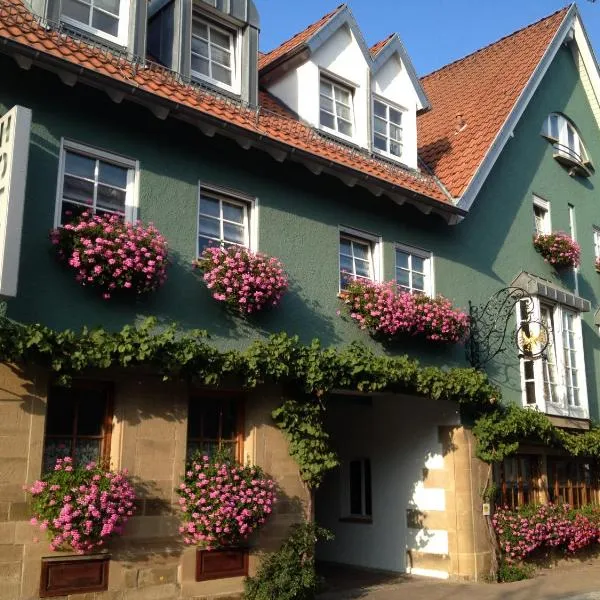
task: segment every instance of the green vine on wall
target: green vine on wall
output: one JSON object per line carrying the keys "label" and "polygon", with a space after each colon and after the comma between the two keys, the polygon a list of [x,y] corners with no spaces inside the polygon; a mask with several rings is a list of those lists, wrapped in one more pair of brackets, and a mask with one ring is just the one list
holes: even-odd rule
{"label": "green vine on wall", "polygon": [[40,365],[53,371],[60,383],[68,384],[72,377],[92,369],[108,369],[114,367],[142,367],[162,375],[164,379],[185,379],[212,386],[235,382],[243,388],[252,388],[267,382],[283,383],[295,389],[294,398],[306,393],[309,397],[301,401],[288,399],[273,413],[275,421],[288,438],[291,453],[298,463],[303,480],[310,487],[317,487],[325,472],[338,463],[328,444],[328,436],[324,428],[322,399],[333,390],[342,389],[366,392],[412,393],[439,400],[445,400],[482,408],[500,400],[499,390],[490,384],[485,374],[470,368],[445,369],[434,367],[421,367],[418,361],[405,356],[393,357],[375,354],[363,345],[355,343],[342,350],[324,347],[316,340],[306,346],[297,338],[281,333],[253,343],[244,351],[235,350],[221,351],[211,344],[207,332],[196,330],[183,332],[174,325],[159,328],[156,319],[148,319],[138,326],[126,326],[118,332],[110,332],[102,328],[58,332],[40,324],[19,324],[3,317],[0,321],[0,361],[16,363],[21,362]]}
{"label": "green vine on wall", "polygon": [[493,411],[480,417],[474,424],[473,433],[477,440],[477,456],[487,462],[496,462],[516,453],[523,442],[538,443],[562,449],[572,456],[600,457],[600,428],[596,427],[584,432],[570,432],[553,425],[546,415],[534,409],[526,408],[513,405],[499,406]]}

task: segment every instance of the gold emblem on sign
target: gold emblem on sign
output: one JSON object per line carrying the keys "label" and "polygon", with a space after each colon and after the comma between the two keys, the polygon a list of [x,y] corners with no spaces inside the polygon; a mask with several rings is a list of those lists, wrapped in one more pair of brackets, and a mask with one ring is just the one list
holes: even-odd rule
{"label": "gold emblem on sign", "polygon": [[[518,347],[522,353],[527,356],[539,355],[543,353],[547,347],[549,340],[548,331],[546,327],[543,323],[530,323],[520,327],[517,333],[517,343]],[[538,331],[535,333],[530,333],[531,327],[533,325],[537,325]]]}

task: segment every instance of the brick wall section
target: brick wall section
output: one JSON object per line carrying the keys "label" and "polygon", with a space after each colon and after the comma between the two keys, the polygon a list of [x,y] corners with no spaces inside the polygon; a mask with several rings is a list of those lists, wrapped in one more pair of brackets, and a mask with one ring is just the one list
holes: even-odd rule
{"label": "brick wall section", "polygon": [[[180,383],[162,383],[155,377],[115,374],[114,425],[111,448],[112,467],[129,469],[138,489],[138,513],[128,524],[125,537],[112,541],[110,548],[111,557],[109,591],[95,594],[68,596],[74,600],[167,600],[183,598],[209,599],[215,597],[227,599],[240,597],[244,579],[238,578],[198,583],[194,582],[195,566],[195,549],[183,547],[178,534],[177,496],[174,491],[183,473],[186,447],[188,386]],[[33,600],[38,598],[41,558],[52,555],[45,540],[33,541],[40,533],[29,524],[30,512],[22,486],[40,477],[41,469],[48,377],[42,372],[31,370],[26,373],[7,365],[0,365],[0,597],[4,600]],[[301,520],[306,507],[307,497],[295,463],[288,453],[286,440],[271,420],[270,413],[281,401],[280,390],[263,388],[251,393],[246,404],[244,459],[260,465],[279,483],[281,492],[275,515],[257,538],[261,551],[275,550],[285,537],[290,524]],[[256,570],[261,554],[254,550],[250,562],[251,573]],[[107,380],[107,374],[103,373],[96,379]]]}

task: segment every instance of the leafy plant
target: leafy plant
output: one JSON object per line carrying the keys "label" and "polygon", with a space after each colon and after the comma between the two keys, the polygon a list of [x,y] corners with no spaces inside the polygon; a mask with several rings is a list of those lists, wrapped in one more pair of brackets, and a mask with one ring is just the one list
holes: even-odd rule
{"label": "leafy plant", "polygon": [[255,576],[247,578],[245,582],[245,600],[312,600],[320,588],[322,582],[315,569],[315,545],[318,539],[327,540],[332,539],[331,533],[313,523],[304,523],[293,526],[291,533],[279,550],[267,557],[261,564]]}
{"label": "leafy plant", "polygon": [[177,492],[180,497],[179,502],[184,523],[179,530],[186,544],[199,544],[206,548],[234,546],[244,540],[266,521],[267,517],[271,514],[276,498],[274,482],[266,477],[259,467],[247,465],[242,466],[218,456],[212,459],[207,456],[202,456],[192,461]]}
{"label": "leafy plant", "polygon": [[468,330],[469,318],[464,312],[454,309],[450,301],[442,296],[431,298],[423,294],[414,294],[400,290],[395,282],[376,283],[362,279],[353,279],[348,282],[346,289],[342,290],[339,295],[351,319],[355,320],[362,329],[366,329],[374,336],[390,338],[401,336],[419,336],[431,341],[450,343],[456,343],[463,340]]}
{"label": "leafy plant", "polygon": [[580,263],[580,254],[581,250],[579,244],[567,234],[563,232],[554,232],[547,234],[538,234],[534,236],[534,248],[541,254],[545,261],[557,267],[577,267]]}
{"label": "leafy plant", "polygon": [[279,259],[259,253],[255,253],[243,247],[237,246],[220,247],[213,246],[205,248],[195,265],[204,273],[203,277],[215,300],[226,303],[236,311],[242,314],[250,314],[278,304],[288,286],[288,278]]}
{"label": "leafy plant", "polygon": [[498,583],[510,583],[530,579],[533,575],[535,571],[535,566],[521,563],[509,563],[502,561],[499,566],[497,576]]}
{"label": "leafy plant", "polygon": [[99,289],[106,300],[117,290],[126,290],[138,295],[154,291],[164,283],[166,276],[168,250],[166,240],[153,225],[144,226],[141,222],[127,223],[117,215],[94,215],[84,212],[74,221],[52,231],[50,237],[58,258],[69,266],[76,273],[76,280],[84,286],[90,285]]}
{"label": "leafy plant", "polygon": [[52,550],[71,548],[78,553],[82,554],[103,546],[110,536],[121,534],[125,524],[135,511],[135,492],[127,477],[127,471],[115,472],[108,471],[91,462],[85,466],[76,466],[70,457],[57,458],[54,470],[32,484],[27,490],[32,497],[32,507],[33,517],[30,524],[39,527],[41,531],[47,531],[51,539],[50,546]]}

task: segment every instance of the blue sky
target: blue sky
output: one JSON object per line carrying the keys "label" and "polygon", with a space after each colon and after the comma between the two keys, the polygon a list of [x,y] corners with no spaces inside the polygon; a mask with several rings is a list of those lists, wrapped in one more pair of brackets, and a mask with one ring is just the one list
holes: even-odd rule
{"label": "blue sky", "polygon": [[[369,45],[386,37],[389,33],[397,32],[403,41],[419,75],[423,75],[490,43],[567,5],[564,0],[349,0],[349,4]],[[255,0],[261,15],[261,51],[270,50],[341,4],[341,0],[301,0],[295,3],[288,0]],[[578,5],[597,58],[600,58],[600,0],[595,3],[581,0]]]}

